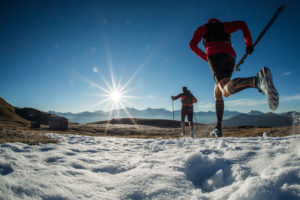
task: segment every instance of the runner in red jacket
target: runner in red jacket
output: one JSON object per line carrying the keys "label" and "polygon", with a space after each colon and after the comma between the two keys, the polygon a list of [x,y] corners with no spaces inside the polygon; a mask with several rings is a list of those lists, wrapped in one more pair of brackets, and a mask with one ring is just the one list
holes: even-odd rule
{"label": "runner in red jacket", "polygon": [[[225,22],[220,22],[217,18],[212,18],[204,25],[197,28],[191,41],[190,42],[190,47],[194,53],[204,60],[208,62],[214,78],[215,80],[214,94],[217,119],[217,123],[213,132],[218,136],[222,136],[222,121],[224,109],[224,105],[223,96],[227,97],[244,89],[249,88],[257,88],[262,92],[268,96],[269,103],[272,110],[276,109],[278,105],[278,101],[273,106],[274,98],[278,97],[278,94],[272,82],[272,76],[270,70],[264,66],[256,76],[245,78],[237,78],[230,80],[234,69],[236,54],[232,47],[230,34],[239,30],[242,30],[246,46],[246,53],[251,54],[253,50],[252,39],[248,28],[245,22],[241,21]],[[197,46],[202,39],[206,50],[206,53]]]}

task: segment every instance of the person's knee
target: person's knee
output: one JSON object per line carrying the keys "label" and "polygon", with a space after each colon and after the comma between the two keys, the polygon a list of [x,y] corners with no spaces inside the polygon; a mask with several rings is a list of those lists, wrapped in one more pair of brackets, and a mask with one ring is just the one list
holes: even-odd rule
{"label": "person's knee", "polygon": [[222,96],[227,97],[231,95],[226,86],[227,86],[227,84],[230,80],[229,78],[226,78],[222,79],[218,84],[216,88],[215,86],[215,99],[218,100],[222,100]]}
{"label": "person's knee", "polygon": [[215,90],[214,96],[215,98],[215,100],[223,100],[222,94],[223,95],[221,91],[219,90]]}
{"label": "person's knee", "polygon": [[227,91],[223,90],[225,91],[222,93],[224,97],[229,97],[231,94]]}

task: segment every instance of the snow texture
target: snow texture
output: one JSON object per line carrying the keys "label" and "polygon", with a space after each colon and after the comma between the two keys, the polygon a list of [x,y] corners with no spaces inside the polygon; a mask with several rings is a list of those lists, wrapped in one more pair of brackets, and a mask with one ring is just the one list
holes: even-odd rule
{"label": "snow texture", "polygon": [[58,200],[79,199],[131,199],[135,200],[144,199],[171,199],[236,200],[283,199],[287,200],[294,199],[300,199],[300,135],[278,138],[263,137],[251,138],[209,138],[193,139],[189,138],[171,139],[129,139],[109,137],[90,137],[84,136],[48,134],[50,136],[58,139],[61,144],[43,144],[32,146],[21,143],[8,143],[0,145],[0,200],[29,199]]}

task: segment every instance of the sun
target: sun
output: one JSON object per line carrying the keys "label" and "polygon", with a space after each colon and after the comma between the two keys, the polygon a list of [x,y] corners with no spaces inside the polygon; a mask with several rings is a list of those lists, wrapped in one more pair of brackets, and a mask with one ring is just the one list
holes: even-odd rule
{"label": "sun", "polygon": [[98,95],[104,97],[104,99],[103,100],[99,102],[99,104],[106,103],[107,103],[107,107],[111,109],[111,111],[118,112],[116,113],[112,113],[113,117],[115,118],[119,118],[119,109],[126,109],[126,105],[128,105],[128,98],[130,98],[132,97],[125,94],[127,94],[129,90],[127,90],[125,86],[120,84],[115,84],[115,81],[112,81],[112,84],[107,83],[105,80],[107,88],[102,88]]}
{"label": "sun", "polygon": [[121,92],[117,90],[114,90],[109,92],[109,97],[113,102],[118,103],[124,101],[123,97]]}

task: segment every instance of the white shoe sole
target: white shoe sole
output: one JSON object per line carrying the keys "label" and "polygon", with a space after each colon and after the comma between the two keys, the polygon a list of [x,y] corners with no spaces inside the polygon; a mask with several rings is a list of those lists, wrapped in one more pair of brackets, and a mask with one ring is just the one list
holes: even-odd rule
{"label": "white shoe sole", "polygon": [[277,109],[279,104],[279,96],[277,91],[273,83],[271,71],[266,67],[263,67],[262,70],[263,75],[266,82],[267,92],[267,97],[270,109],[273,111]]}

